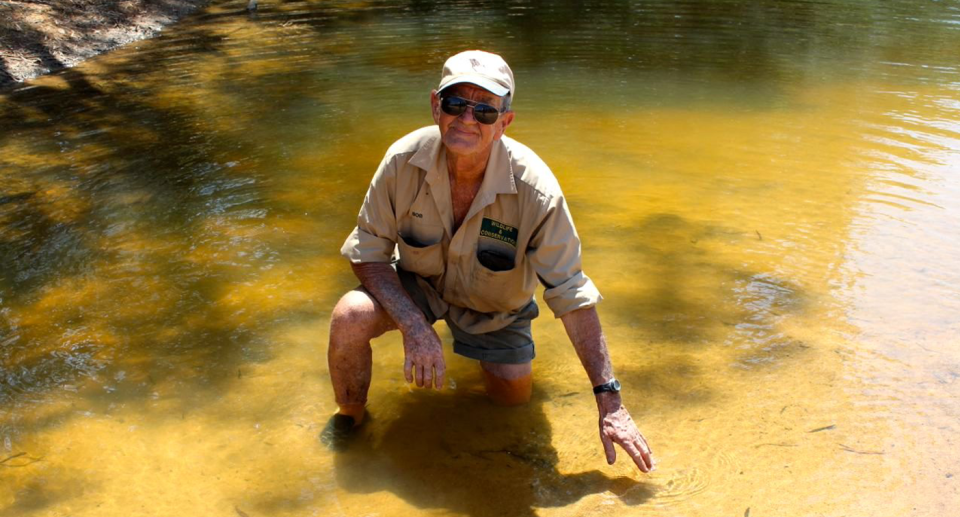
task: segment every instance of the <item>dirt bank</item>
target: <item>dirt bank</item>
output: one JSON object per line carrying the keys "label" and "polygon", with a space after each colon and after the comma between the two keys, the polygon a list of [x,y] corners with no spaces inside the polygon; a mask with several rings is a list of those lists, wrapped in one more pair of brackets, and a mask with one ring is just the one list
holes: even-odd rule
{"label": "dirt bank", "polygon": [[0,88],[46,73],[75,65],[87,58],[122,45],[156,35],[164,26],[208,4],[210,0],[0,0]]}

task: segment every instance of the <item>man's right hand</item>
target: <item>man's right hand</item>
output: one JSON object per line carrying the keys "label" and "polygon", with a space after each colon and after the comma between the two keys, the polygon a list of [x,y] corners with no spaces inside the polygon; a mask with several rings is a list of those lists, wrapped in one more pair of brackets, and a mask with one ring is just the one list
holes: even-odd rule
{"label": "man's right hand", "polygon": [[441,340],[436,332],[403,288],[396,270],[388,263],[354,263],[351,267],[365,289],[367,289],[388,314],[402,334],[405,358],[404,371],[407,382],[416,382],[418,387],[431,387],[442,388],[445,380],[445,365]]}
{"label": "man's right hand", "polygon": [[440,338],[432,326],[424,321],[407,330],[402,330],[404,351],[405,355],[404,368],[405,379],[408,383],[416,381],[416,386],[430,388],[433,384],[438,390],[443,387],[445,380],[445,362]]}

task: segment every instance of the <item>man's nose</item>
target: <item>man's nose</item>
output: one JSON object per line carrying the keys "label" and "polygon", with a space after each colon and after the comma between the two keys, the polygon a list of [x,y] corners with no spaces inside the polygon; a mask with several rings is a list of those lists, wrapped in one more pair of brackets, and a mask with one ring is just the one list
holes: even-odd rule
{"label": "man's nose", "polygon": [[476,123],[476,120],[474,116],[474,109],[472,106],[468,106],[464,111],[458,118],[462,121],[466,123]]}

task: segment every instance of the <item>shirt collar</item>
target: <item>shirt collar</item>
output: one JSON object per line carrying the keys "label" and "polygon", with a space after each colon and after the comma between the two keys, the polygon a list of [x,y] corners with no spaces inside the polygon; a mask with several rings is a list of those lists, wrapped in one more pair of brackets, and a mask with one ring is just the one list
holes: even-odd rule
{"label": "shirt collar", "polygon": [[488,162],[483,185],[482,187],[492,194],[516,194],[517,190],[510,153],[504,141],[504,137],[501,137],[493,146]]}
{"label": "shirt collar", "polygon": [[427,171],[425,179],[432,186],[438,185],[440,177],[440,172],[437,166],[437,160],[442,144],[439,131],[435,131],[419,148],[416,152],[410,159],[408,163]]}

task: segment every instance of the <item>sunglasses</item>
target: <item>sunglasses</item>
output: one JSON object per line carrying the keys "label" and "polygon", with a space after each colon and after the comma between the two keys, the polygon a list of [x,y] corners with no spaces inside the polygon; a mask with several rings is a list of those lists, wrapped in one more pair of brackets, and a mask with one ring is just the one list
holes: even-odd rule
{"label": "sunglasses", "polygon": [[500,112],[496,107],[483,103],[478,103],[459,97],[451,96],[441,98],[441,108],[444,113],[453,116],[460,116],[469,107],[473,109],[473,116],[479,123],[487,125],[495,123],[499,116]]}

